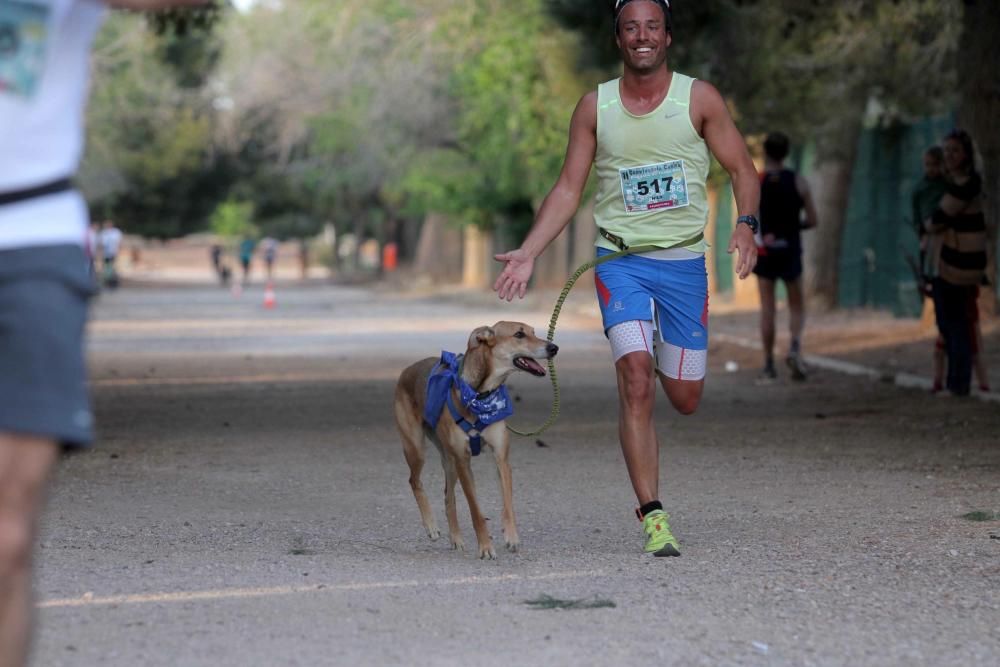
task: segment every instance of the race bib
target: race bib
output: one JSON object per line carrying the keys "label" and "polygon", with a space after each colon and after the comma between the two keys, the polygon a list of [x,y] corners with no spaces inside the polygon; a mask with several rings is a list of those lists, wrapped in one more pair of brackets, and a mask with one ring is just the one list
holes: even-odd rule
{"label": "race bib", "polygon": [[684,207],[689,204],[687,186],[683,160],[675,160],[644,166],[619,169],[626,214],[640,213],[660,209],[668,209]]}
{"label": "race bib", "polygon": [[0,94],[11,94],[19,97],[30,98],[34,95],[43,73],[48,34],[49,6],[21,0],[4,0],[0,5]]}

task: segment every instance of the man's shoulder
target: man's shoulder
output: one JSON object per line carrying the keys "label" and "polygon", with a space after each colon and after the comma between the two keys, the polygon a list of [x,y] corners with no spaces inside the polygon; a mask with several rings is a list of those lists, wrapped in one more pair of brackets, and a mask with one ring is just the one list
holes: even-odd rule
{"label": "man's shoulder", "polygon": [[721,93],[718,91],[717,87],[708,81],[691,77],[685,75],[681,75],[690,81],[690,86],[692,98],[698,97],[703,99],[709,97],[722,99]]}
{"label": "man's shoulder", "polygon": [[596,86],[582,95],[580,104],[588,104],[592,103],[596,105],[602,97],[606,97],[617,93],[619,78],[614,78],[600,83]]}

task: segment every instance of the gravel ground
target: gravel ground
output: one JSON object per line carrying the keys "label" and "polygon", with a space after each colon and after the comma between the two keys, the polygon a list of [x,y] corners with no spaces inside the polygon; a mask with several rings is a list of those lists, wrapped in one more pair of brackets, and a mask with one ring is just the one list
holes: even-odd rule
{"label": "gravel ground", "polygon": [[[512,460],[522,551],[488,563],[427,539],[406,480],[408,472],[391,416],[392,389],[398,372],[412,360],[462,346],[471,328],[500,319],[523,319],[545,332],[550,294],[513,307],[470,293],[400,296],[364,287],[278,287],[278,308],[264,311],[259,287],[238,297],[210,288],[137,288],[101,295],[88,342],[101,441],[93,450],[65,457],[53,487],[37,554],[39,622],[34,665],[553,665],[666,664],[719,665],[994,665],[1000,642],[1000,521],[968,521],[967,512],[1000,513],[1000,412],[993,403],[939,398],[884,383],[817,370],[806,384],[753,385],[759,355],[738,345],[713,343],[703,408],[693,417],[675,416],[661,397],[658,407],[663,496],[684,555],[669,560],[646,557],[617,437],[616,396],[609,353],[586,296],[572,298],[558,329],[562,416],[541,439],[515,437]],[[917,367],[930,344],[870,316],[816,318],[810,351]],[[510,384],[519,400],[514,422],[523,429],[542,422],[551,399],[548,381],[520,376]],[[481,502],[499,539],[500,497],[488,453],[474,462]],[[753,338],[754,317],[713,315],[712,330]],[[431,458],[424,476],[439,522],[444,525],[441,470]],[[571,609],[539,609],[525,603],[543,596],[581,603]],[[462,496],[458,514],[468,543],[475,543]],[[738,361],[741,371],[724,372],[726,360]]]}

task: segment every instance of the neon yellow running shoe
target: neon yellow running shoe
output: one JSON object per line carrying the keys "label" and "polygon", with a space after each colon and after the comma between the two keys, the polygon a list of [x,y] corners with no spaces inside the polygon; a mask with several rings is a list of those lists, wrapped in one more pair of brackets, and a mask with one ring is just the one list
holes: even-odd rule
{"label": "neon yellow running shoe", "polygon": [[644,530],[647,535],[647,541],[644,548],[645,552],[652,553],[657,557],[668,556],[680,556],[678,540],[671,533],[668,521],[669,515],[661,510],[653,510],[641,518]]}

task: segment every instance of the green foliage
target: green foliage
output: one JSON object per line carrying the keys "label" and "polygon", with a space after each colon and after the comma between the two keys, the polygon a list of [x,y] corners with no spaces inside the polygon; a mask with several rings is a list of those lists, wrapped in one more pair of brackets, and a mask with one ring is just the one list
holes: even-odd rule
{"label": "green foliage", "polygon": [[206,27],[181,31],[166,32],[157,39],[157,57],[172,70],[176,83],[182,88],[190,89],[199,88],[206,84],[212,71],[218,62],[221,55],[222,44],[211,28],[212,23]]}
{"label": "green foliage", "polygon": [[189,31],[185,37],[169,33],[160,36],[144,28],[142,17],[117,13],[108,21],[95,46],[93,91],[88,113],[88,148],[81,170],[81,185],[94,212],[112,217],[128,232],[166,239],[204,229],[209,215],[225,196],[236,174],[234,162],[226,154],[213,148],[215,113],[203,84],[210,72],[208,52],[220,48],[205,31]]}
{"label": "green foliage", "polygon": [[[279,237],[317,232],[325,220],[355,232],[376,233],[384,220],[397,222],[438,212],[461,224],[504,225],[516,235],[531,223],[533,210],[556,178],[564,154],[569,116],[582,93],[621,70],[612,32],[610,3],[563,0],[442,0],[369,2],[365,0],[301,0],[259,4],[247,14],[217,9],[112,17],[97,42],[88,152],[81,178],[92,206],[137,233],[166,237],[202,229],[226,200],[252,202],[261,231]],[[882,119],[947,108],[960,0],[800,2],[793,0],[706,0],[698,3],[675,3],[671,65],[714,83],[731,99],[740,128],[752,134],[780,127],[797,140],[813,138],[824,155],[837,150],[839,120],[859,118],[870,99]]]}
{"label": "green foliage", "polygon": [[219,205],[211,216],[210,225],[212,232],[220,236],[232,239],[247,237],[256,237],[259,233],[253,223],[253,216],[254,208],[251,202],[232,200],[227,200]]}
{"label": "green foliage", "polygon": [[480,2],[442,27],[442,32],[454,36],[452,54],[456,64],[447,92],[458,102],[454,144],[420,153],[401,182],[413,210],[446,212],[465,223],[491,226],[499,223],[514,224],[523,231],[532,218],[534,208],[557,177],[565,147],[570,114],[585,88],[574,68],[572,35],[555,27],[538,0],[527,0],[515,4]]}
{"label": "green foliage", "polygon": [[[696,3],[674,3],[673,41],[670,50],[671,67],[710,81],[734,102],[736,118],[744,132],[754,134],[780,128],[797,141],[816,140],[819,153],[825,156],[841,152],[842,125],[845,121],[859,124],[871,100],[882,119],[939,114],[954,104],[954,54],[960,28],[961,4],[958,0],[922,0],[811,2],[796,0],[706,0]],[[618,51],[601,49],[612,33],[610,8],[603,2],[584,7],[569,0],[549,0],[546,7],[561,23],[585,36],[586,48],[600,55],[599,63],[618,70]]]}
{"label": "green foliage", "polygon": [[202,6],[197,6],[158,10],[147,14],[147,21],[151,29],[159,35],[165,35],[169,34],[183,36],[196,31],[208,32],[219,21],[223,7],[229,3],[212,2]]}

